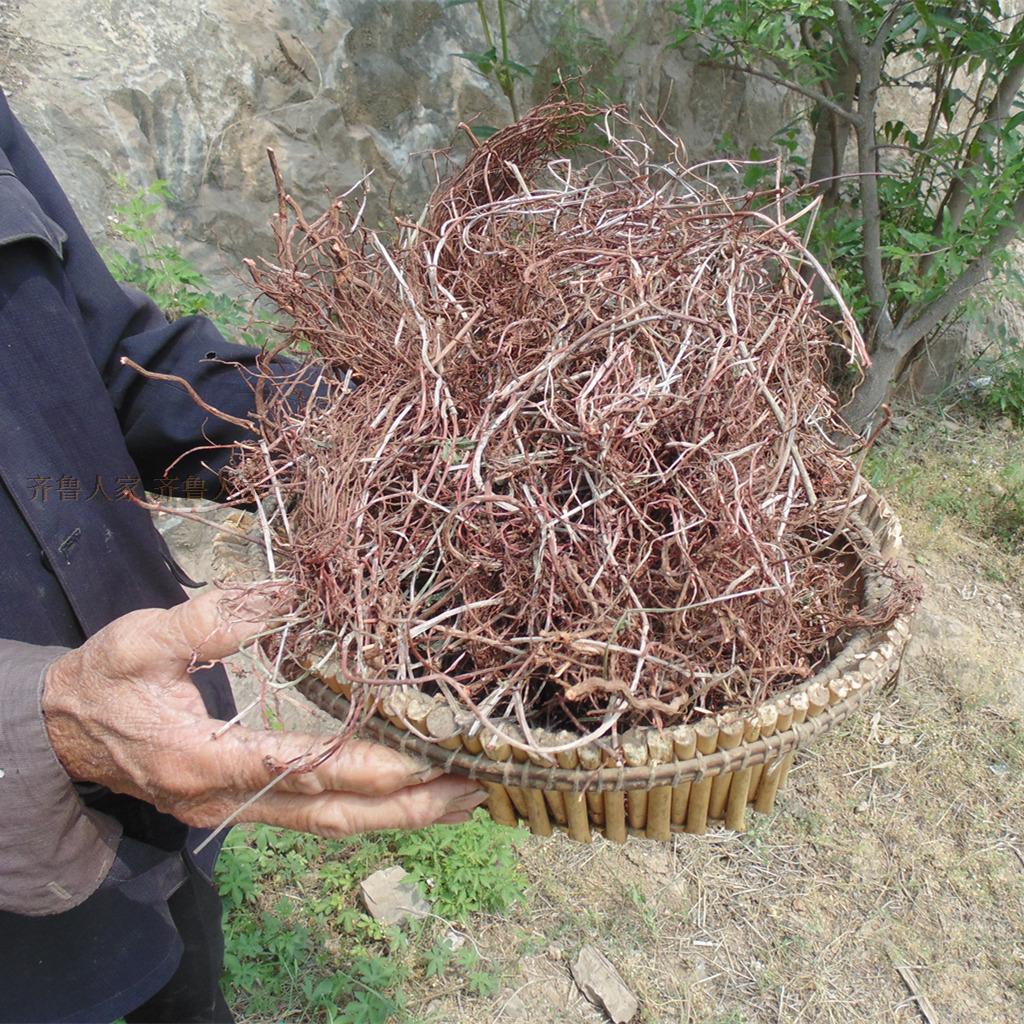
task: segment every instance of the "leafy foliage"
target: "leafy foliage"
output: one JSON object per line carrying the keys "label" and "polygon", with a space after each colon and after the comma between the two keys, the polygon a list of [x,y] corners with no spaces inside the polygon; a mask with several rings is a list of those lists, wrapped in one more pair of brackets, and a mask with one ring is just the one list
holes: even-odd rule
{"label": "leafy foliage", "polygon": [[362,910],[355,899],[359,881],[380,867],[398,860],[428,891],[437,917],[464,920],[474,913],[500,913],[523,894],[522,876],[515,860],[515,835],[479,812],[471,822],[459,827],[440,826],[414,833],[382,832],[334,842],[266,826],[235,829],[229,837],[217,867],[217,880],[224,903],[226,985],[230,1001],[247,1016],[277,1020],[294,1017],[337,1024],[376,1024],[409,1020],[404,987],[415,974],[445,978],[475,995],[491,995],[500,988],[501,978],[485,967],[473,947],[454,950],[448,936],[438,933],[447,923],[433,919],[411,924],[407,930],[383,927]]}
{"label": "leafy foliage", "polygon": [[[514,118],[519,118],[516,96],[516,83],[521,79],[532,77],[534,73],[532,69],[514,60],[510,56],[506,0],[495,0],[495,10],[498,26],[497,39],[492,28],[486,0],[447,0],[444,6],[448,8],[475,3],[487,48],[481,52],[462,52],[454,54],[471,64],[483,76],[494,80],[508,101]],[[495,130],[489,126],[473,130],[478,137],[485,138]]]}
{"label": "leafy foliage", "polygon": [[224,334],[243,343],[258,344],[264,340],[264,332],[253,325],[252,318],[245,304],[216,290],[198,268],[184,256],[176,245],[158,240],[156,225],[172,195],[166,181],[158,180],[144,188],[131,191],[123,178],[117,181],[123,195],[122,201],[114,206],[109,231],[126,244],[121,249],[104,251],[104,258],[113,276],[120,281],[138,288],[154,300],[172,321],[184,316],[201,315],[210,318]]}
{"label": "leafy foliage", "polygon": [[471,913],[482,912],[489,913],[500,912],[522,898],[524,890],[524,880],[517,864],[514,841],[481,810],[468,823],[455,830],[431,829],[400,835],[395,849],[403,866],[425,891],[440,915],[456,921],[464,921]]}
{"label": "leafy foliage", "polygon": [[[989,272],[1005,267],[1005,249],[1024,219],[1024,116],[1020,96],[1024,65],[1024,16],[1005,13],[997,0],[984,0],[949,6],[918,1],[902,3],[756,0],[684,0],[675,7],[682,19],[677,44],[697,49],[704,61],[766,78],[791,90],[805,105],[799,121],[811,140],[809,162],[791,124],[775,138],[787,186],[810,185],[824,200],[811,237],[812,247],[832,272],[875,350],[893,350],[884,367],[898,373],[915,347],[958,310]],[[881,120],[879,113],[900,91],[910,97],[899,109],[920,110],[919,118]],[[774,185],[775,165],[769,161],[747,169],[748,187]],[[850,173],[847,148],[856,148],[856,173]],[[754,161],[771,155],[751,151]],[[793,206],[807,204],[806,191]]]}
{"label": "leafy foliage", "polygon": [[996,366],[996,375],[988,395],[989,403],[994,410],[1014,421],[1016,425],[1024,427],[1024,345],[1018,343],[1017,347],[1007,350]]}

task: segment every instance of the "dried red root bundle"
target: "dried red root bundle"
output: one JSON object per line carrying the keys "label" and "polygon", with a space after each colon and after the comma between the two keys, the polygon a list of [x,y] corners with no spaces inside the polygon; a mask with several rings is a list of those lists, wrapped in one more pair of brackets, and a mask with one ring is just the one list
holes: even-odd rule
{"label": "dried red root bundle", "polygon": [[[844,435],[824,379],[831,334],[806,282],[821,271],[775,203],[732,197],[711,185],[655,127],[632,125],[620,112],[558,102],[535,110],[473,151],[461,172],[439,186],[422,219],[393,244],[361,222],[363,193],[350,194],[311,222],[281,188],[277,263],[250,264],[256,284],[291,319],[288,339],[322,375],[321,398],[298,411],[272,392],[260,409],[261,442],[244,448],[233,475],[238,498],[258,503],[276,576],[291,581],[305,600],[272,653],[278,663],[302,664],[329,654],[336,670],[357,687],[417,682],[481,716],[604,731],[643,721],[682,721],[723,707],[748,705],[810,674],[856,626],[889,622],[914,599],[913,587],[891,566],[892,594],[881,606],[858,608],[857,564],[875,560],[851,525],[854,466],[831,438]],[[865,358],[855,326],[849,322],[849,355]],[[674,155],[657,164],[647,135]],[[586,130],[604,133],[599,148],[580,142]]]}

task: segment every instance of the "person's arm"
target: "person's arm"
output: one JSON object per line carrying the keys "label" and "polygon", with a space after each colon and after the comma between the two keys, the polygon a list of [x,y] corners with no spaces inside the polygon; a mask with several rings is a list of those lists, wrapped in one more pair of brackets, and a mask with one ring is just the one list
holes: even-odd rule
{"label": "person's arm", "polygon": [[[148,609],[127,614],[51,663],[46,671],[42,704],[47,733],[55,753],[71,779],[101,783],[114,791],[139,797],[192,826],[215,827],[242,807],[238,820],[263,822],[335,838],[373,829],[416,829],[430,824],[462,822],[488,795],[475,781],[442,774],[440,767],[365,741],[349,739],[315,770],[300,769],[334,744],[334,737],[287,732],[262,732],[236,725],[226,730],[208,715],[188,675],[190,665],[224,658],[264,629],[269,600],[258,593],[208,591],[168,610]],[[275,787],[259,795],[275,779]]]}
{"label": "person's arm", "polygon": [[49,666],[68,651],[64,648],[38,646],[0,638],[0,819],[3,823],[3,841],[0,845],[0,910],[33,916],[63,912],[79,904],[101,884],[114,860],[122,829],[114,819],[85,808],[50,744],[41,712],[42,686]]}
{"label": "person's arm", "polygon": [[[227,617],[224,593],[212,590],[172,609],[146,609],[120,617],[76,649],[67,649],[0,640],[0,819],[4,822],[0,856],[0,910],[32,916],[60,913],[79,904],[101,886],[115,860],[122,829],[113,819],[83,807],[72,781],[89,781],[144,799],[188,824],[213,828],[245,805],[288,767],[317,754],[333,741],[330,736],[255,731],[237,725],[222,733],[220,722],[209,717],[187,671],[193,662],[224,658],[263,626],[242,597]],[[441,769],[365,741],[350,740],[331,758],[312,771],[283,775],[278,785],[244,808],[239,821],[258,821],[335,838],[373,829],[407,829],[463,821],[487,796],[474,781],[443,775]]]}
{"label": "person's arm", "polygon": [[[121,287],[112,277],[42,157],[0,94],[0,145],[21,182],[28,188],[46,214],[68,233],[63,248],[63,265],[83,320],[83,332],[117,413],[131,454],[147,489],[175,492],[162,478],[167,465],[198,444],[227,445],[247,434],[240,426],[209,415],[177,385],[146,379],[121,361],[124,356],[153,372],[184,377],[208,404],[242,421],[251,415],[254,403],[251,381],[258,353],[255,348],[229,343],[206,317],[184,317],[169,324],[158,307],[138,291]],[[178,482],[178,493],[188,476],[202,479],[211,498],[216,494],[216,473],[227,463],[227,448],[200,452],[177,464],[170,477]],[[274,366],[280,378],[292,377],[299,368],[281,359]],[[308,385],[299,384],[295,398],[298,403],[308,391]]]}

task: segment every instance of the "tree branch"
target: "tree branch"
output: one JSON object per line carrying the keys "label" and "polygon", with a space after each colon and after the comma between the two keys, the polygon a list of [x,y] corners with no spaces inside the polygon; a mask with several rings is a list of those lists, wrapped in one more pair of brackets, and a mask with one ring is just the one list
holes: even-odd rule
{"label": "tree branch", "polygon": [[981,162],[981,156],[986,143],[1010,115],[1012,104],[1024,83],[1024,45],[1020,45],[997,88],[984,117],[967,149],[968,154],[959,172],[954,178],[936,216],[934,233],[941,234],[944,209],[948,209],[954,227],[960,223],[968,207],[970,178]]}
{"label": "tree branch", "polygon": [[844,0],[837,0],[834,7],[837,22],[843,43],[849,57],[859,66],[868,57],[867,48],[858,35],[851,8]]}
{"label": "tree branch", "polygon": [[878,191],[875,114],[884,54],[880,40],[885,41],[880,29],[871,46],[866,46],[858,36],[851,9],[845,0],[837,0],[834,7],[843,44],[860,75],[857,106],[858,119],[856,123],[857,149],[863,240],[862,268],[868,297],[872,310],[866,334],[869,346],[874,346],[878,338],[886,339],[891,332],[892,324],[889,309],[889,296],[884,275],[881,244],[881,215]]}
{"label": "tree branch", "polygon": [[803,96],[824,107],[843,120],[855,125],[859,122],[858,116],[854,111],[846,109],[823,94],[775,74],[743,64],[737,64],[724,61],[705,59],[700,62],[705,65],[741,72],[752,76],[761,78],[786,88]]}
{"label": "tree branch", "polygon": [[1024,228],[1024,190],[1018,196],[1012,209],[1012,216],[991,239],[984,254],[972,262],[938,299],[921,309],[908,309],[901,319],[889,341],[889,345],[904,354],[915,344],[933,330],[961,304],[971,291],[986,279],[991,270],[991,259],[994,254],[1006,248]]}

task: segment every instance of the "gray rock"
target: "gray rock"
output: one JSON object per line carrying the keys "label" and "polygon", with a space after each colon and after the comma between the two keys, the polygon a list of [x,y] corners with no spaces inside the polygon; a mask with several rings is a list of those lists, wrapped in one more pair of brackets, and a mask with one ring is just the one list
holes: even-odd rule
{"label": "gray rock", "polygon": [[932,641],[958,641],[967,637],[969,630],[965,623],[951,615],[947,614],[925,605],[919,611],[915,616],[912,629],[916,639]]}
{"label": "gray rock", "polygon": [[[70,0],[24,0],[0,6],[0,78],[18,114],[55,170],[93,237],[101,240],[116,196],[114,181],[121,174],[133,189],[165,178],[176,199],[162,230],[221,285],[231,287],[242,257],[268,254],[274,189],[264,149],[274,146],[293,194],[313,211],[372,170],[368,223],[377,224],[391,205],[405,214],[418,212],[433,183],[428,152],[466,141],[456,127],[465,118],[496,126],[509,121],[508,105],[496,86],[455,54],[484,49],[475,5],[448,5],[432,0],[387,4],[372,0]],[[691,157],[707,156],[727,133],[741,155],[752,144],[766,145],[788,116],[786,94],[769,83],[697,64],[671,44],[678,19],[661,0],[609,0],[593,5],[561,0],[509,5],[515,59],[537,69],[520,94],[523,108],[545,97],[557,68],[572,64],[592,67],[589,84],[625,99],[631,108],[664,111],[664,122],[684,136]]]}
{"label": "gray rock", "polygon": [[586,945],[581,950],[576,960],[571,966],[571,973],[578,987],[589,1000],[604,1010],[615,1024],[623,1024],[632,1019],[639,1009],[639,1002],[609,960],[594,945]]}
{"label": "gray rock", "polygon": [[406,872],[399,865],[374,872],[360,883],[361,895],[367,911],[374,919],[385,925],[397,924],[408,918],[420,918],[430,915],[430,906],[422,896],[414,883],[406,880]]}

